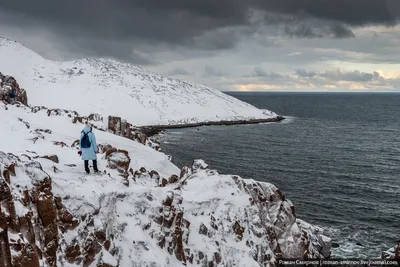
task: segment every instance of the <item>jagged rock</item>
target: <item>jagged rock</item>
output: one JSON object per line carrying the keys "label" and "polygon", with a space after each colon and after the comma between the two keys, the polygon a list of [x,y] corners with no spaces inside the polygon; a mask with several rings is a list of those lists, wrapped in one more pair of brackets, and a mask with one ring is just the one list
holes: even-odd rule
{"label": "jagged rock", "polygon": [[117,135],[125,137],[138,142],[144,145],[145,145],[149,146],[158,151],[160,150],[160,145],[155,142],[149,139],[146,134],[142,132],[143,129],[134,128],[130,123],[125,120],[121,119],[120,117],[110,116],[109,115],[108,122],[108,131],[109,131]]}
{"label": "jagged rock", "polygon": [[83,263],[83,267],[89,267],[93,262],[96,256],[101,250],[102,247],[101,246],[96,240],[89,240],[89,241],[84,248],[85,253],[84,254]]}
{"label": "jagged rock", "polygon": [[106,159],[108,157],[113,153],[118,151],[118,149],[114,147],[107,147],[109,148],[103,148],[105,149],[104,151]]}
{"label": "jagged rock", "polygon": [[[99,144],[98,147],[100,152],[102,153],[106,153],[109,150],[114,148],[111,145],[107,144]],[[107,157],[110,153],[107,153],[109,154],[106,154]]]}
{"label": "jagged rock", "polygon": [[176,183],[178,180],[178,176],[176,175],[171,175],[168,181],[168,183],[173,184],[171,183]]}
{"label": "jagged rock", "polygon": [[102,231],[97,231],[94,233],[96,237],[100,243],[104,243],[106,239],[106,233],[103,229]]}
{"label": "jagged rock", "polygon": [[78,165],[74,164],[64,164],[66,166],[71,167],[75,167]]}
{"label": "jagged rock", "polygon": [[68,147],[68,145],[66,143],[62,142],[55,141],[54,143],[53,141],[53,144],[59,146],[64,147]]}
{"label": "jagged rock", "polygon": [[88,120],[91,121],[103,121],[103,117],[99,114],[91,114],[88,116]]}
{"label": "jagged rock", "polygon": [[400,240],[396,243],[398,243],[395,247],[390,249],[390,250],[382,252],[381,257],[382,259],[387,260],[398,260],[396,261],[400,262]]}
{"label": "jagged rock", "polygon": [[202,223],[201,224],[199,230],[199,234],[201,234],[207,236],[208,234],[208,230],[206,226]]}
{"label": "jagged rock", "polygon": [[25,89],[21,88],[14,77],[7,75],[8,76],[0,77],[4,81],[0,85],[0,100],[6,101],[8,103],[10,102],[10,98],[9,95],[11,91],[11,88],[14,88],[16,93],[15,98],[15,102],[18,103],[18,102],[26,106],[28,105],[28,99],[27,94]]}
{"label": "jagged rock", "polygon": [[87,118],[79,116],[75,116],[72,121],[74,123],[81,122],[79,123],[84,123],[85,120],[87,120]]}
{"label": "jagged rock", "polygon": [[18,118],[18,120],[25,124],[25,125],[29,130],[30,128],[30,124],[22,119],[23,118]]}
{"label": "jagged rock", "polygon": [[52,132],[52,131],[48,129],[36,129],[35,132],[41,132],[49,134],[53,133]]}
{"label": "jagged rock", "polygon": [[131,160],[129,156],[129,153],[125,150],[120,150],[115,148],[111,148],[106,151],[106,158],[108,161],[108,167],[112,169],[118,169],[127,172],[129,168]]}
{"label": "jagged rock", "polygon": [[108,252],[111,246],[111,241],[110,240],[106,240],[104,243],[104,247]]}
{"label": "jagged rock", "polygon": [[122,118],[118,117],[109,116],[108,121],[108,130],[109,130],[113,133],[117,135],[120,135],[121,133],[121,119]]}
{"label": "jagged rock", "polygon": [[152,179],[156,179],[159,180],[160,178],[160,177],[159,173],[153,170],[149,173],[149,174]]}
{"label": "jagged rock", "polygon": [[164,178],[162,178],[161,181],[161,186],[164,187],[168,184],[168,181]]}
{"label": "jagged rock", "polygon": [[80,142],[80,140],[75,140],[71,145],[71,147],[79,148]]}
{"label": "jagged rock", "polygon": [[71,263],[79,262],[80,260],[81,252],[79,244],[75,244],[73,245],[69,245],[66,250],[66,254],[65,255],[68,262]]}
{"label": "jagged rock", "polygon": [[192,165],[191,169],[193,170],[191,171],[203,170],[207,169],[208,165],[202,160],[195,160]]}
{"label": "jagged rock", "polygon": [[137,141],[143,144],[146,144],[148,140],[147,136],[145,134],[141,133],[136,133],[135,138]]}
{"label": "jagged rock", "polygon": [[243,238],[243,234],[245,230],[245,228],[241,226],[239,222],[237,221],[236,221],[233,226],[233,231],[235,232],[237,239],[237,240],[241,241]]}
{"label": "jagged rock", "polygon": [[42,158],[50,160],[56,163],[59,163],[59,160],[57,155],[47,155],[39,157]]}

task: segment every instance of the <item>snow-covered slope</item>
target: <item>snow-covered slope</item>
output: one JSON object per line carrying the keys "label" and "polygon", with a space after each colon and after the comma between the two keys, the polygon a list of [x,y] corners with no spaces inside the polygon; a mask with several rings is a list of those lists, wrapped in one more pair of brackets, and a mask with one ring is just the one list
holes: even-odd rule
{"label": "snow-covered slope", "polygon": [[278,116],[274,113],[266,110],[261,110],[212,88],[166,77],[150,72],[130,64],[108,59],[88,59],[66,62],[56,62],[47,60],[20,44],[5,38],[0,38],[0,72],[16,77],[21,86],[29,92],[29,104],[38,106],[42,105],[52,108],[58,108],[74,110],[81,114],[98,113],[105,117],[112,115],[125,118],[131,123],[138,126],[172,124],[183,124],[210,121],[260,119],[265,119]]}
{"label": "snow-covered slope", "polygon": [[100,147],[99,166],[106,173],[102,175],[85,175],[76,142],[83,125],[79,123],[74,124],[68,116],[49,116],[45,109],[34,113],[28,107],[7,106],[0,103],[0,202],[0,261],[7,266],[117,267],[172,266],[240,266],[253,267],[274,265],[279,258],[320,258],[329,255],[330,239],[322,235],[322,230],[296,219],[293,204],[272,184],[243,179],[236,176],[220,175],[199,159],[193,165],[180,170],[169,161],[166,155],[140,143],[105,132],[95,130]]}

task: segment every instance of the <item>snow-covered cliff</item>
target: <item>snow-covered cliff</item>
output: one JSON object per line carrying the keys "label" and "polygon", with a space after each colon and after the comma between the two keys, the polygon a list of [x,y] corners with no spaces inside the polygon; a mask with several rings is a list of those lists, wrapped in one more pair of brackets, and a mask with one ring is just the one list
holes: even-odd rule
{"label": "snow-covered cliff", "polygon": [[147,266],[274,266],[278,258],[320,258],[330,254],[330,239],[324,236],[321,229],[296,219],[294,206],[281,191],[271,184],[241,178],[236,176],[220,175],[217,171],[209,169],[204,161],[197,160],[190,166],[179,169],[171,163],[166,155],[146,145],[105,131],[94,130],[100,145],[99,165],[103,175],[86,175],[77,152],[79,133],[83,125],[62,113],[0,104],[0,194],[1,198],[0,215],[0,261],[6,266],[62,266],[66,267],[87,266],[118,267]]}
{"label": "snow-covered cliff", "polygon": [[267,110],[261,110],[212,88],[166,77],[153,73],[133,65],[109,59],[88,59],[66,62],[56,62],[47,60],[19,43],[0,37],[0,72],[16,77],[23,88],[30,88],[29,101],[31,105],[74,110],[82,114],[98,113],[105,117],[111,115],[123,117],[136,126],[153,125],[187,124],[210,121],[224,121],[275,118],[276,114]]}

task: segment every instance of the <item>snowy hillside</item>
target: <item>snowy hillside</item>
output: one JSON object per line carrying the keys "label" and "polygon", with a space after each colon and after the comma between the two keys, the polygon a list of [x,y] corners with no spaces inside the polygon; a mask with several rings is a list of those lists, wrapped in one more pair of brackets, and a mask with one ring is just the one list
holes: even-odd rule
{"label": "snowy hillside", "polygon": [[165,77],[145,70],[130,64],[123,63],[108,59],[89,59],[67,62],[56,62],[47,60],[20,44],[0,37],[0,72],[16,77],[21,87],[30,92],[28,102],[32,105],[74,110],[81,114],[99,113],[105,117],[109,115],[123,117],[136,126],[174,124],[184,124],[209,121],[261,119],[277,117],[275,113],[265,110],[261,110],[216,90],[207,87]]}
{"label": "snowy hillside", "polygon": [[217,266],[240,266],[253,267],[274,265],[279,258],[319,258],[330,254],[330,239],[322,235],[322,230],[296,219],[293,204],[272,184],[243,179],[236,176],[220,175],[199,159],[193,165],[180,170],[169,161],[166,155],[138,142],[106,132],[94,130],[100,147],[99,166],[104,175],[84,175],[83,164],[77,154],[79,133],[84,125],[72,122],[70,117],[42,110],[6,105],[0,102],[0,198],[1,202],[0,211],[0,262],[6,266],[116,267]]}

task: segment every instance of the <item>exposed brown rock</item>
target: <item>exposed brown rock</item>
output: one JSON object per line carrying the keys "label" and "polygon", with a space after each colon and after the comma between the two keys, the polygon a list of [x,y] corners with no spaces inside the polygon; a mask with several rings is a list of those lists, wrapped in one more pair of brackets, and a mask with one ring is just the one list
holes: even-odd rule
{"label": "exposed brown rock", "polygon": [[75,117],[74,117],[72,121],[73,123],[77,123],[78,122],[82,123],[87,119],[85,117],[77,116]]}
{"label": "exposed brown rock", "polygon": [[108,157],[113,153],[118,151],[118,149],[114,147],[110,147],[104,150],[106,159]]}
{"label": "exposed brown rock", "polygon": [[161,182],[161,186],[164,187],[168,184],[168,181],[164,178],[162,178]]}
{"label": "exposed brown rock", "polygon": [[176,175],[171,175],[168,181],[170,184],[175,183],[178,181],[178,176]]}
{"label": "exposed brown rock", "polygon": [[214,252],[214,260],[216,264],[220,264],[222,260],[221,256],[218,252]]}
{"label": "exposed brown rock", "polygon": [[50,160],[56,163],[59,163],[59,160],[57,155],[47,155],[39,157],[42,158]]}
{"label": "exposed brown rock", "polygon": [[101,246],[96,240],[88,240],[88,242],[84,249],[85,253],[84,252],[83,267],[89,267],[94,260],[96,256],[101,250],[102,247]]}
{"label": "exposed brown rock", "polygon": [[159,181],[161,177],[160,177],[159,173],[153,170],[149,172],[149,174],[151,178],[156,180]]}
{"label": "exposed brown rock", "polygon": [[71,145],[71,147],[79,147],[80,144],[80,140],[75,140]]}
{"label": "exposed brown rock", "polygon": [[56,141],[54,142],[53,143],[53,144],[59,146],[64,147],[68,147],[68,145],[67,144],[63,142]]}
{"label": "exposed brown rock", "polygon": [[97,231],[94,233],[96,237],[101,244],[105,242],[106,238],[106,232],[103,230],[99,231]]}
{"label": "exposed brown rock", "polygon": [[110,240],[106,240],[104,243],[104,247],[108,252],[111,246],[111,241]]}
{"label": "exposed brown rock", "polygon": [[120,135],[121,133],[121,118],[119,117],[109,116],[108,121],[108,129],[113,133],[117,135]]}
{"label": "exposed brown rock", "polygon": [[15,164],[11,164],[5,169],[9,170],[10,175],[12,176],[16,176],[15,168]]}
{"label": "exposed brown rock", "polygon": [[3,170],[3,177],[5,181],[9,184],[10,184],[10,173],[8,169],[4,169],[6,170]]}
{"label": "exposed brown rock", "polygon": [[128,171],[130,165],[131,159],[129,156],[129,154],[126,150],[122,150],[113,148],[106,151],[106,158],[108,161],[108,167],[112,169],[116,169],[121,170],[121,173],[124,173]]}
{"label": "exposed brown rock", "polygon": [[75,244],[67,247],[65,255],[68,262],[70,263],[74,263],[78,261],[78,259],[81,255],[80,247],[79,244]]}
{"label": "exposed brown rock", "polygon": [[[6,225],[6,220],[4,217],[0,216],[0,228],[1,226],[0,235],[0,242],[1,246],[0,253],[0,262],[2,267],[13,267],[11,259],[11,252],[8,235],[8,229]],[[4,213],[0,213],[1,216]]]}
{"label": "exposed brown rock", "polygon": [[238,241],[241,241],[243,238],[243,234],[245,230],[245,228],[241,226],[239,222],[237,221],[236,221],[233,226],[233,230],[235,233]]}

